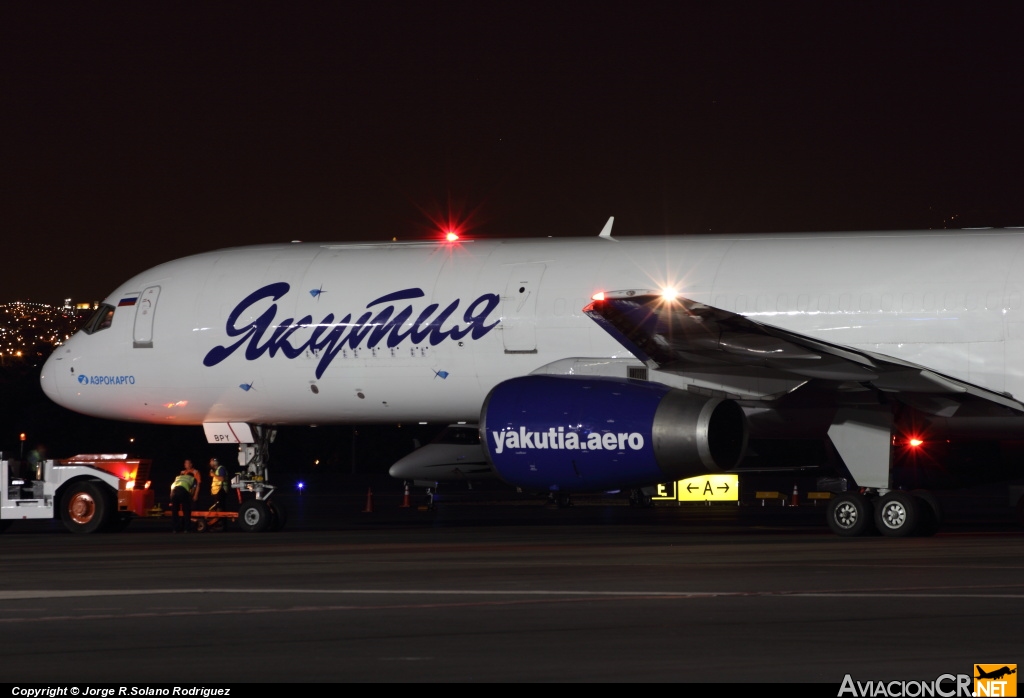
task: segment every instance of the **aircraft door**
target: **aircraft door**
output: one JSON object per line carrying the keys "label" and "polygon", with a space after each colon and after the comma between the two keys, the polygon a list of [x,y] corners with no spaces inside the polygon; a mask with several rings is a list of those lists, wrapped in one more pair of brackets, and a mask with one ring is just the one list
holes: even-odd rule
{"label": "aircraft door", "polygon": [[537,353],[536,330],[536,308],[540,282],[545,269],[545,264],[519,264],[512,265],[502,302],[502,318],[501,325],[505,354]]}
{"label": "aircraft door", "polygon": [[160,286],[152,286],[145,289],[140,296],[136,306],[136,311],[133,338],[133,348],[153,348],[153,325],[156,306],[160,291]]}

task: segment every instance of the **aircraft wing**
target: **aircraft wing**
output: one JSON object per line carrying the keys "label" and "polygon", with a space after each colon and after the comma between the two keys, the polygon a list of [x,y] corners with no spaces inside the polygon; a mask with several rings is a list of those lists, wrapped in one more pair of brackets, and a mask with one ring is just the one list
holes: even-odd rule
{"label": "aircraft wing", "polygon": [[1024,412],[1024,404],[1005,394],[995,392],[896,358],[827,342],[749,319],[741,315],[681,297],[668,300],[653,291],[623,291],[606,294],[586,307],[583,311],[650,368],[683,375],[697,371],[703,374],[734,374],[739,368],[753,378],[789,378],[830,382],[842,390],[874,390],[900,394],[900,399],[927,413],[951,417],[963,403],[980,400],[999,407]]}

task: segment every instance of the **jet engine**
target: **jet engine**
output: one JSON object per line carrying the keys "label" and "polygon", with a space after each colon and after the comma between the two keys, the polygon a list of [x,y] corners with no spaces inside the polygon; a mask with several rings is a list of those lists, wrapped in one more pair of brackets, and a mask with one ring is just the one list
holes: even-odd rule
{"label": "jet engine", "polygon": [[696,395],[656,383],[613,378],[535,375],[516,378],[500,383],[486,396],[479,425],[485,450],[498,475],[507,482],[523,488],[550,491],[599,491],[664,483],[696,475],[731,470],[740,462],[746,449],[747,428],[742,408],[731,400]]}

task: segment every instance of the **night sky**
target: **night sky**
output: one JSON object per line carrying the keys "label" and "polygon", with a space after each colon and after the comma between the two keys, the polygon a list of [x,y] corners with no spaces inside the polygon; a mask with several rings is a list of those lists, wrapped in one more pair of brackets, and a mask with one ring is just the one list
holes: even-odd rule
{"label": "night sky", "polygon": [[325,2],[315,3],[7,3],[0,6],[0,220],[4,240],[0,300],[99,300],[127,277],[165,260],[220,247],[266,242],[408,239],[428,237],[451,217],[475,237],[596,235],[609,215],[616,216],[615,235],[923,228],[1024,225],[1024,6],[1020,3],[558,3]]}

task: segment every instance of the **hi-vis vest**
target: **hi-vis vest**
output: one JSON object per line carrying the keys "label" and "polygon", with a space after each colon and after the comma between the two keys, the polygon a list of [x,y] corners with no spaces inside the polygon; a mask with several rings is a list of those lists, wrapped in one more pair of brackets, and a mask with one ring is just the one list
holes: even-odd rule
{"label": "hi-vis vest", "polygon": [[173,482],[171,486],[171,492],[177,487],[181,487],[191,493],[195,485],[195,479],[193,476],[186,474],[180,474]]}
{"label": "hi-vis vest", "polygon": [[217,495],[223,487],[225,490],[227,487],[226,466],[220,465],[215,469],[211,469],[210,473],[211,477],[211,494]]}

